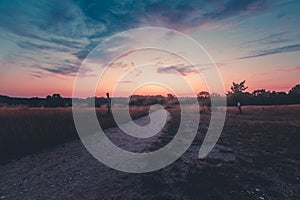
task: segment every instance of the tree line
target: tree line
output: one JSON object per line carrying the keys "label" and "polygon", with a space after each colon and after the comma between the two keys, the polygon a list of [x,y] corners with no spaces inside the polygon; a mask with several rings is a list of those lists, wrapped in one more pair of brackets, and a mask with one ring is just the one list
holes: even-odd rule
{"label": "tree line", "polygon": [[217,94],[211,94],[205,91],[199,92],[197,96],[200,104],[203,105],[210,106],[211,102],[210,101],[211,97],[217,100],[219,99],[226,98],[228,106],[236,106],[238,101],[243,105],[281,105],[296,104],[300,104],[300,85],[298,84],[293,87],[287,92],[268,91],[264,89],[255,90],[251,93],[247,91],[248,87],[245,85],[246,81],[245,80],[241,82],[233,82],[230,89],[226,94],[226,96],[221,96]]}
{"label": "tree line", "polygon": [[[211,94],[206,91],[202,91],[197,94],[198,103],[202,106],[211,106],[211,98],[213,98],[218,105],[218,101],[223,102],[225,97],[228,106],[236,106],[238,101],[243,105],[277,105],[300,104],[300,85],[298,84],[293,87],[287,92],[268,91],[264,89],[255,90],[251,93],[247,91],[246,81],[245,80],[241,82],[233,82],[230,89],[226,94],[226,96],[222,96],[219,94],[213,93]],[[48,95],[46,98],[40,98],[36,97],[30,98],[19,98],[0,95],[0,106],[13,106],[20,105],[32,107],[48,107],[52,108],[59,107],[72,107],[72,98],[64,98],[59,94]],[[179,104],[178,98],[172,94],[167,94],[167,96],[157,95],[153,96],[147,95],[148,96],[140,95],[133,95],[128,98],[112,98],[114,102],[121,104],[128,103],[132,106],[138,106],[158,104],[167,105],[175,105]],[[89,97],[85,99],[77,99],[87,106],[93,106],[100,107],[107,104],[107,99],[104,97]],[[187,97],[185,98],[181,98],[181,102],[189,104],[191,98]]]}

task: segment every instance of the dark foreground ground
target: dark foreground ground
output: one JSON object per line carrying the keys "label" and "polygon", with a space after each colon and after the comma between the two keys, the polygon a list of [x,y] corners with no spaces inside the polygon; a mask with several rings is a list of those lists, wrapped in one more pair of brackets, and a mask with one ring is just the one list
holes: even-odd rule
{"label": "dark foreground ground", "polygon": [[[209,112],[202,114],[198,134],[193,144],[184,155],[171,165],[158,171],[144,174],[130,174],[117,171],[106,167],[91,156],[79,141],[73,141],[40,153],[29,155],[19,159],[13,160],[0,166],[0,199],[300,199],[300,106],[274,106],[270,107],[244,107],[244,114],[238,114],[235,108],[228,108],[226,123],[220,139],[213,151],[204,159],[197,159],[197,154],[208,126],[209,120]],[[172,118],[168,123],[165,130],[160,134],[148,141],[143,145],[136,144],[135,147],[150,150],[156,149],[168,142],[176,132],[178,125],[179,113],[177,108],[169,108]],[[121,137],[111,138],[121,145],[128,145],[131,141],[124,143]],[[117,129],[111,129],[108,133],[115,133]],[[148,119],[139,119],[143,122]],[[134,149],[138,151],[143,149]]]}

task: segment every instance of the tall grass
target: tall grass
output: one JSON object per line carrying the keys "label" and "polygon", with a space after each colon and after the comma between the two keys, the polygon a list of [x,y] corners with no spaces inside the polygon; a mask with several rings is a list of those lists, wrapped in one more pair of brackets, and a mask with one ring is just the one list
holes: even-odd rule
{"label": "tall grass", "polygon": [[[43,150],[74,139],[78,139],[78,137],[74,123],[71,108],[2,108],[0,110],[0,162],[3,162],[9,159],[19,157],[28,154]],[[105,129],[116,126],[115,122],[112,116],[107,114],[107,109],[103,108],[97,108],[96,111],[99,122],[102,128]],[[132,106],[130,109],[131,118],[135,119],[144,116],[148,113],[150,107],[142,106],[138,107]],[[121,114],[126,111],[119,107],[117,111]]]}

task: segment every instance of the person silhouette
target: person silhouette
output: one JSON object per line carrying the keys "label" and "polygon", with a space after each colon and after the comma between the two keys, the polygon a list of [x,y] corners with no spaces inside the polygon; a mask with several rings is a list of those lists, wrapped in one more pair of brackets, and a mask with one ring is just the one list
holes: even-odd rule
{"label": "person silhouette", "polygon": [[242,110],[240,101],[237,102],[237,106],[240,114],[241,112],[242,114]]}
{"label": "person silhouette", "polygon": [[107,99],[107,107],[108,111],[107,109],[108,115],[110,115],[111,111],[111,98],[109,97],[109,93],[106,93]]}

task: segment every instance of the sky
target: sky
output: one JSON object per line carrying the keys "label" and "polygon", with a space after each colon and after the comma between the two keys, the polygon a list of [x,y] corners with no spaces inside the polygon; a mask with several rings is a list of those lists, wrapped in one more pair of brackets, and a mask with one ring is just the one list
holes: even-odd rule
{"label": "sky", "polygon": [[[63,0],[39,0],[0,0],[0,94],[12,96],[25,97],[37,96],[42,97],[55,93],[59,93],[63,96],[71,97],[75,81],[80,67],[93,49],[116,34],[135,28],[152,27],[160,27],[174,30],[185,34],[195,40],[203,47],[213,60],[219,70],[226,92],[230,89],[232,82],[239,82],[245,80],[249,91],[263,88],[267,90],[287,91],[299,82],[300,72],[300,0],[273,1],[269,0],[227,0],[223,1],[209,0],[178,0],[174,1],[160,0],[143,1],[91,0]],[[160,58],[156,60],[155,54],[151,50],[135,51],[118,58],[113,58],[107,53],[123,47],[127,40],[123,38],[100,55],[101,59],[83,73],[87,82],[95,77],[99,71],[108,65],[109,60],[114,60],[98,85],[95,95],[102,96],[118,87],[119,91],[118,96],[125,96],[132,92],[138,94],[160,94],[171,93],[176,90],[177,96],[185,96],[194,95],[183,87],[180,81],[189,80],[195,93],[207,89],[205,82],[189,64],[167,53],[160,52]],[[156,32],[150,32],[136,37],[147,42],[162,43],[167,43],[172,34],[154,40]],[[141,85],[146,80],[157,82],[161,80],[172,82],[172,88],[167,89],[160,85]],[[207,69],[206,63],[201,64],[203,71]],[[83,87],[79,95],[84,96],[85,92]],[[118,79],[126,72],[123,79]],[[137,47],[133,43],[131,48]]]}

